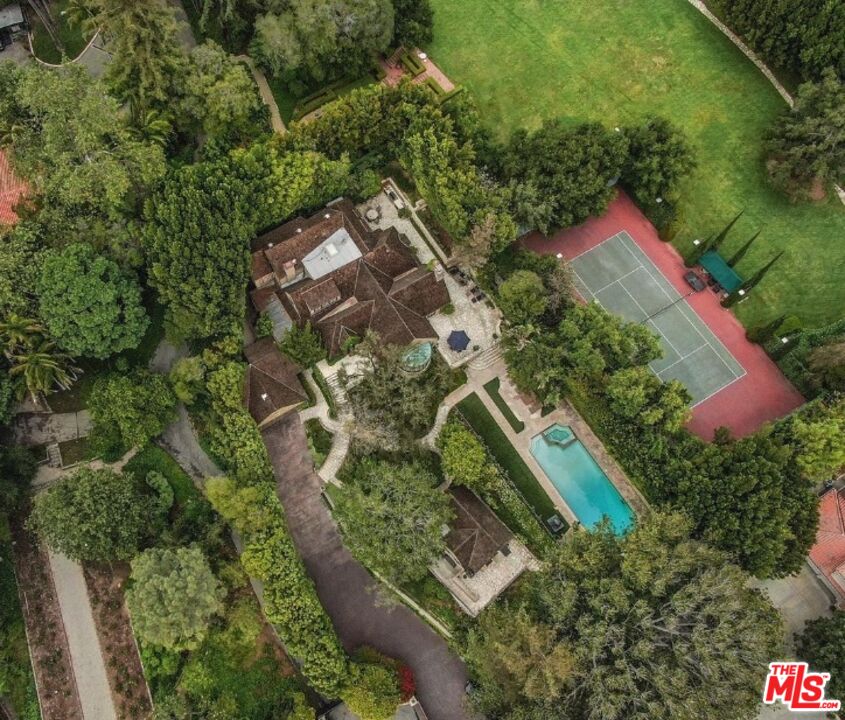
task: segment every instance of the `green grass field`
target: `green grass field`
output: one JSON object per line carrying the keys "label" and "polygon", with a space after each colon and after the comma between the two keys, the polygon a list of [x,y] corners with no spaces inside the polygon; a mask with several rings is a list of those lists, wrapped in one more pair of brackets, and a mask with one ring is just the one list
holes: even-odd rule
{"label": "green grass field", "polygon": [[453,81],[466,85],[478,101],[484,120],[500,140],[516,127],[537,128],[545,118],[562,117],[572,121],[597,120],[611,127],[652,114],[664,115],[685,129],[697,150],[699,166],[682,188],[681,229],[674,241],[685,252],[694,238],[721,229],[742,207],[747,210],[723,249],[731,252],[761,226],[764,233],[737,269],[749,275],[780,249],[787,253],[745,302],[734,308],[742,321],[750,326],[785,312],[797,314],[806,325],[817,325],[842,317],[845,306],[845,283],[841,283],[841,269],[845,264],[845,207],[834,197],[820,205],[792,205],[767,187],[762,156],[762,137],[786,104],[754,65],[685,0],[554,2],[547,0],[435,0],[435,38],[430,54]]}

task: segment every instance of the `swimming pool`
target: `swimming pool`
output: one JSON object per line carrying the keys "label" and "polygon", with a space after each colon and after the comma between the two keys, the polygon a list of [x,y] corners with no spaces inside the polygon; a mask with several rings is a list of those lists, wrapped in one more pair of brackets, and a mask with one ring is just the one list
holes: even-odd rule
{"label": "swimming pool", "polygon": [[632,510],[586,448],[568,426],[555,424],[532,438],[530,446],[531,452],[565,502],[585,527],[594,528],[605,516],[609,518],[616,534],[624,534],[633,524],[635,517]]}

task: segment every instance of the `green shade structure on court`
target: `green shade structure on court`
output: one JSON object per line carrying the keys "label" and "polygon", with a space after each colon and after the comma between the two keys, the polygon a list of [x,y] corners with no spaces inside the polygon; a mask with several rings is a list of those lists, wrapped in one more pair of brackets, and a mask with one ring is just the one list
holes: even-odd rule
{"label": "green shade structure on court", "polygon": [[700,260],[699,263],[716,281],[723,288],[729,293],[733,292],[739,288],[742,284],[743,280],[739,274],[732,268],[728,264],[718,251],[711,250],[705,253]]}

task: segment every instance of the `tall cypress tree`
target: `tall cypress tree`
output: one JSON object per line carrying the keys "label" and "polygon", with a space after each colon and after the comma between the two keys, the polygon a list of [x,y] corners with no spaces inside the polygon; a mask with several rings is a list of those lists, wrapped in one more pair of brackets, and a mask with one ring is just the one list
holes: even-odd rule
{"label": "tall cypress tree", "polygon": [[767,324],[750,329],[746,334],[749,341],[760,344],[764,343],[773,337],[776,332],[786,318],[786,314],[782,314]]}
{"label": "tall cypress tree", "polygon": [[743,258],[762,231],[763,230],[759,230],[726,262],[730,267],[734,267],[737,262]]}
{"label": "tall cypress tree", "polygon": [[761,268],[748,280],[743,284],[742,288],[747,292],[758,284],[768,272],[771,268],[780,258],[784,253],[782,251],[777,254],[765,265]]}
{"label": "tall cypress tree", "polygon": [[726,238],[732,228],[744,213],[744,208],[733,218],[717,236],[708,249],[711,250],[718,250]]}

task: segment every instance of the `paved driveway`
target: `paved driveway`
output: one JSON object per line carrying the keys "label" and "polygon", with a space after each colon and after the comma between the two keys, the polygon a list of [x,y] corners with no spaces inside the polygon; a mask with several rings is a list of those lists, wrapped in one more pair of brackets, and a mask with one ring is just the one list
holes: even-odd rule
{"label": "paved driveway", "polygon": [[348,652],[362,645],[369,645],[389,656],[400,659],[413,669],[417,685],[417,695],[431,720],[468,720],[470,714],[464,708],[466,673],[463,663],[448,647],[446,642],[405,606],[388,603],[381,595],[378,584],[363,566],[356,561],[342,543],[339,533],[320,494],[321,484],[313,469],[303,428],[296,414],[263,431],[278,484],[278,490],[295,544],[316,587],[320,598]]}

